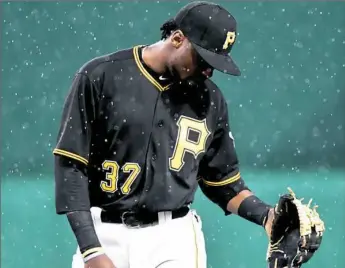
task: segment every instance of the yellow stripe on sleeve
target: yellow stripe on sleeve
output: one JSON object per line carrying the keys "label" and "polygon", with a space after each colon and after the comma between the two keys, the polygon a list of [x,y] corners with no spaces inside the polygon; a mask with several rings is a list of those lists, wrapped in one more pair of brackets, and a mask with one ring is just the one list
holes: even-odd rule
{"label": "yellow stripe on sleeve", "polygon": [[58,149],[54,149],[53,152],[55,154],[65,156],[71,158],[80,162],[86,165],[88,165],[88,160],[85,158],[78,155],[64,150]]}
{"label": "yellow stripe on sleeve", "polygon": [[237,174],[225,180],[219,182],[215,182],[203,180],[203,181],[206,185],[213,186],[223,186],[234,182],[240,179],[241,177],[240,172],[237,173]]}

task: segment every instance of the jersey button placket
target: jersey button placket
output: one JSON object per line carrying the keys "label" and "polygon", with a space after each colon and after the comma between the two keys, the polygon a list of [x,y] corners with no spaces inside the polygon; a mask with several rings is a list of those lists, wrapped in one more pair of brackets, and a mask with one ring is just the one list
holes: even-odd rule
{"label": "jersey button placket", "polygon": [[[157,123],[157,125],[160,129],[161,128],[165,125],[164,124],[163,120],[159,120]],[[151,158],[153,160],[151,161],[156,161],[157,157],[156,154],[153,154]]]}
{"label": "jersey button placket", "polygon": [[163,120],[159,120],[157,126],[158,124],[159,129],[160,128],[164,126],[164,124]]}

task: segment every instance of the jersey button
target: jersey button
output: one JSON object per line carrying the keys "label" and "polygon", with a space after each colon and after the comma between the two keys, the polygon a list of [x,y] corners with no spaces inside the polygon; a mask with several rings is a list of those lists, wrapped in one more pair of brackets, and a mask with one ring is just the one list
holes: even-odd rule
{"label": "jersey button", "polygon": [[161,121],[158,121],[158,127],[163,127],[164,123],[163,120],[159,120]]}

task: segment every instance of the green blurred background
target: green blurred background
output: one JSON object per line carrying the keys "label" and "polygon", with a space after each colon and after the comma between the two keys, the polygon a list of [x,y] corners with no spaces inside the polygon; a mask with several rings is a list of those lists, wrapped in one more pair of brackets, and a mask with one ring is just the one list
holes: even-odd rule
{"label": "green blurred background", "polygon": [[[260,197],[273,204],[289,185],[302,197],[313,198],[320,205],[319,212],[325,220],[327,229],[321,249],[306,267],[325,268],[345,268],[345,208],[345,2],[233,2],[217,1],[227,7],[237,19],[239,26],[239,36],[232,54],[244,74],[240,77],[229,77],[222,74],[215,74],[214,79],[224,93],[229,104],[230,118],[244,177],[250,186]],[[76,243],[64,217],[55,215],[52,155],[60,119],[62,105],[73,75],[80,66],[91,58],[135,45],[155,42],[160,37],[159,26],[187,2],[150,1],[108,2],[1,2],[1,180],[1,268],[54,268],[69,267]],[[202,217],[209,257],[209,268],[254,268],[265,267],[265,259],[267,239],[262,229],[236,217],[224,217],[221,211],[198,192],[194,206]]]}

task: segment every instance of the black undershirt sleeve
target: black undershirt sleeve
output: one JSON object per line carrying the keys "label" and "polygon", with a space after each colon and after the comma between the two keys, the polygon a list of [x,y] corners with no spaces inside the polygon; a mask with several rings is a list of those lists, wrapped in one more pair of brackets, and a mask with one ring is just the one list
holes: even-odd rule
{"label": "black undershirt sleeve", "polygon": [[57,155],[55,158],[55,173],[56,195],[56,206],[58,214],[67,214],[67,218],[77,240],[80,251],[82,254],[90,249],[100,247],[102,247],[98,239],[94,226],[92,216],[90,210],[90,204],[88,192],[88,187],[87,168],[81,163],[75,160],[62,156]]}
{"label": "black undershirt sleeve", "polygon": [[76,160],[60,155],[55,155],[55,165],[54,169],[55,175],[55,205],[57,214],[64,214],[68,212],[77,211],[90,211],[90,204],[88,186],[87,168],[84,164],[79,162]]}
{"label": "black undershirt sleeve", "polygon": [[99,91],[86,74],[82,73],[77,73],[74,78],[63,107],[62,116],[59,131],[57,137],[57,143],[54,152],[55,194],[55,205],[57,214],[67,214],[67,218],[76,237],[81,253],[93,251],[89,249],[100,247],[100,245],[94,227],[90,209],[88,169],[92,146],[91,142],[99,104]]}

